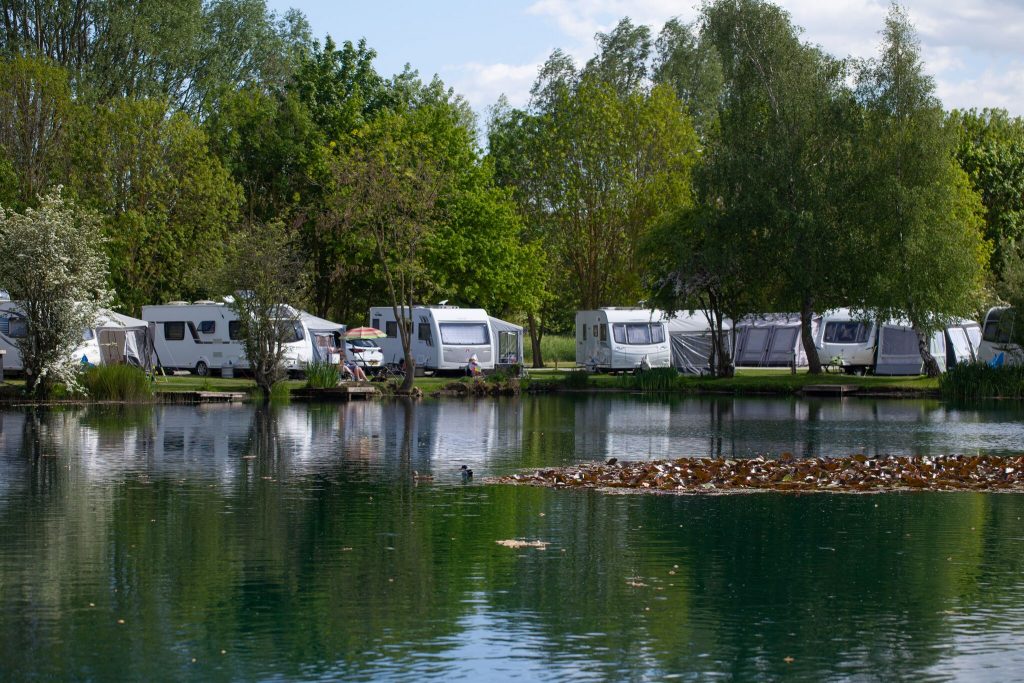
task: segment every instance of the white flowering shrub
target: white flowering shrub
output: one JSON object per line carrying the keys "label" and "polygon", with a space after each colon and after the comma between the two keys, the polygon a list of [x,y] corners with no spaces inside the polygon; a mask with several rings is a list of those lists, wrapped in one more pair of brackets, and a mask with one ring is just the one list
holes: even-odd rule
{"label": "white flowering shrub", "polygon": [[60,187],[41,198],[39,207],[17,213],[0,208],[0,289],[6,289],[12,300],[19,302],[20,312],[27,322],[27,336],[17,340],[26,376],[26,391],[40,398],[48,398],[55,383],[62,383],[72,390],[80,390],[77,381],[77,360],[71,354],[82,342],[84,330],[92,326],[99,308],[107,304],[109,297],[107,289],[108,263],[101,226],[96,215],[77,209],[71,201],[62,197]]}

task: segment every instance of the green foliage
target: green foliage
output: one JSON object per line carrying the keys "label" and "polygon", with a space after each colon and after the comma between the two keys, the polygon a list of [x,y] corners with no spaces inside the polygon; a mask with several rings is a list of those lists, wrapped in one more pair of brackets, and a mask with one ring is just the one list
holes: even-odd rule
{"label": "green foliage", "polygon": [[142,305],[176,299],[192,300],[216,295],[215,279],[223,264],[223,251],[230,227],[237,219],[241,193],[219,161],[208,151],[205,134],[182,113],[166,116],[166,103],[158,100],[119,100],[98,108],[76,125],[72,147],[72,185],[77,189],[82,202],[104,216],[111,261],[111,278],[120,307],[138,316]]}
{"label": "green foliage", "polygon": [[57,191],[39,198],[40,208],[17,213],[0,209],[0,283],[19,306],[19,313],[27,322],[27,335],[17,340],[26,377],[26,391],[45,399],[56,382],[75,388],[77,374],[72,352],[81,344],[83,331],[93,326],[100,307],[106,304],[108,295],[104,287],[107,277],[107,258],[104,252],[104,241],[97,217],[81,210]]}
{"label": "green foliage", "polygon": [[151,381],[141,369],[133,366],[119,364],[117,365],[101,365],[89,368],[82,373],[81,382],[89,397],[95,400],[102,401],[141,402],[151,400],[153,396]]}
{"label": "green foliage", "polygon": [[587,388],[590,384],[591,373],[583,369],[577,369],[565,373],[562,379],[562,383],[565,388],[577,390]]}
{"label": "green foliage", "polygon": [[306,386],[310,388],[328,388],[337,386],[338,380],[338,366],[330,362],[319,361],[308,364],[305,371],[306,382]]}
{"label": "green foliage", "polygon": [[959,363],[940,377],[940,389],[944,398],[955,400],[974,400],[988,398],[1024,399],[1024,365],[1006,365],[996,368],[982,362]]}
{"label": "green foliage", "polygon": [[644,392],[661,392],[668,391],[678,388],[680,376],[676,368],[655,368],[633,374],[623,374],[620,379],[622,386]]}
{"label": "green foliage", "polygon": [[250,224],[245,230],[234,235],[230,245],[223,280],[226,289],[236,292],[230,306],[238,314],[239,328],[250,370],[265,399],[271,398],[274,385],[286,377],[285,360],[285,344],[294,340],[299,311],[292,307],[298,300],[303,287],[298,251],[280,222]]}
{"label": "green foliage", "polygon": [[[576,343],[574,337],[548,334],[541,339],[541,353],[546,362],[552,362],[556,364],[574,364],[576,356]],[[526,344],[525,353],[527,363],[533,363],[532,347]]]}

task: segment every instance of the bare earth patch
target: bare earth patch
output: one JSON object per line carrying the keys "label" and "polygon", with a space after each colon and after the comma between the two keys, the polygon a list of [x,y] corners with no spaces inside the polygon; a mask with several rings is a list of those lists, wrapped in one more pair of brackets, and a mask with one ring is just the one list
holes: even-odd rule
{"label": "bare earth patch", "polygon": [[777,459],[760,457],[741,459],[707,458],[686,458],[637,462],[587,463],[490,479],[494,483],[545,486],[557,488],[593,488],[624,492],[695,494],[743,493],[756,491],[865,493],[916,490],[961,491],[1005,491],[1024,492],[1024,456],[1007,457],[972,455],[870,457],[862,454],[841,457],[795,459],[788,453]]}

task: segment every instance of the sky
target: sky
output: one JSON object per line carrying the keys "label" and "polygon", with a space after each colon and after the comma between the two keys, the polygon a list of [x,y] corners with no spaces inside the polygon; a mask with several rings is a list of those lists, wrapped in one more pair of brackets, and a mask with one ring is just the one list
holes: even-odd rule
{"label": "sky", "polygon": [[[469,101],[480,115],[504,93],[513,106],[525,106],[536,71],[555,48],[560,48],[582,63],[595,53],[594,33],[609,31],[623,16],[650,26],[655,37],[668,18],[676,17],[687,23],[696,17],[698,4],[675,0],[381,0],[374,2],[343,0],[267,0],[271,10],[299,9],[306,15],[318,40],[329,34],[338,42],[363,38],[379,54],[375,63],[379,73],[390,76],[409,64],[427,80],[435,74]],[[904,5],[918,31],[926,70],[935,78],[937,94],[947,108],[1005,108],[1014,116],[1024,116],[1024,0],[905,0]],[[837,56],[869,57],[878,54],[879,34],[890,5],[887,0],[780,0],[796,25],[804,29],[803,38]]]}

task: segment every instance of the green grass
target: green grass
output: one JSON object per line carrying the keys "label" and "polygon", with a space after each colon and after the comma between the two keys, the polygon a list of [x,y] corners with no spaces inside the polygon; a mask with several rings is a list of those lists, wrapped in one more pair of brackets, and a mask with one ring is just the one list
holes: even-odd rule
{"label": "green grass", "polygon": [[88,393],[88,397],[94,400],[103,401],[142,402],[152,400],[153,394],[150,380],[142,369],[126,365],[102,365],[86,369],[81,376],[81,383]]}

